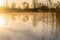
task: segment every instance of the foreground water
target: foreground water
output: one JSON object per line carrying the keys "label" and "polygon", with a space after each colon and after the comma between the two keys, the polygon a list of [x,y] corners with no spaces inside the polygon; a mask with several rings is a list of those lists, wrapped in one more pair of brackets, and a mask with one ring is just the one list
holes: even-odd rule
{"label": "foreground water", "polygon": [[[58,40],[60,39],[56,37],[56,13],[48,12],[36,12],[38,13],[34,12],[31,12],[27,13],[29,12],[26,12],[22,13],[0,13],[0,15],[3,19],[4,17],[4,21],[3,25],[0,25],[0,40]],[[1,26],[2,26],[2,27],[1,28]]]}

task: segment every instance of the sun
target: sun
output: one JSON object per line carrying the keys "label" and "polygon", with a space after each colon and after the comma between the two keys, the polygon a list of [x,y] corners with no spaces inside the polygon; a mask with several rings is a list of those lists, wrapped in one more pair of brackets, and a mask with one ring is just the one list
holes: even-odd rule
{"label": "sun", "polygon": [[3,0],[0,0],[0,7],[4,6],[3,5]]}

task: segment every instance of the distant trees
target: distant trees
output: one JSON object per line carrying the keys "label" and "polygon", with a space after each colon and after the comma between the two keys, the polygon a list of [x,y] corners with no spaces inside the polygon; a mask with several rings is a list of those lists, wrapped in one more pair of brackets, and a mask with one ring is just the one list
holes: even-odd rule
{"label": "distant trees", "polygon": [[38,8],[42,7],[41,6],[41,3],[38,3]]}
{"label": "distant trees", "polygon": [[19,5],[18,8],[19,9],[21,9]]}
{"label": "distant trees", "polygon": [[33,7],[36,8],[37,8],[38,0],[33,0]]}
{"label": "distant trees", "polygon": [[60,2],[57,2],[57,4],[60,8]]}
{"label": "distant trees", "polygon": [[25,2],[22,3],[24,9],[28,9],[29,7],[29,3]]}
{"label": "distant trees", "polygon": [[13,1],[12,6],[13,10],[16,6],[16,5]]}
{"label": "distant trees", "polygon": [[[22,5],[24,9],[29,9],[29,3],[25,2],[23,2]],[[16,3],[13,2],[11,6],[11,8],[16,8]],[[19,4],[17,8],[20,9],[21,8]]]}
{"label": "distant trees", "polygon": [[59,10],[60,6],[60,2],[58,2],[55,4],[56,8],[58,8]]}
{"label": "distant trees", "polygon": [[[39,0],[33,0],[32,3],[32,5],[31,5],[27,2],[22,2],[21,6],[19,2],[17,5],[14,1],[11,5],[11,8],[15,10],[16,8],[16,11],[20,11],[21,9],[25,11],[25,10],[28,11],[40,11],[41,9],[45,11],[56,10],[56,8],[60,8],[60,2],[55,3],[57,4],[52,4],[51,0],[47,0],[49,1],[45,4],[40,2],[37,1]],[[6,6],[8,6],[8,9],[10,5],[7,4],[8,1],[6,0]],[[19,5],[18,6],[18,4],[19,4]]]}

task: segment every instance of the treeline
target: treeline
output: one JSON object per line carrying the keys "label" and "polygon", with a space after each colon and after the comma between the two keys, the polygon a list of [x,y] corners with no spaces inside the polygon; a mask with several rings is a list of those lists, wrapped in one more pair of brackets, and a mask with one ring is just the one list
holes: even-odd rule
{"label": "treeline", "polygon": [[16,4],[13,2],[10,9],[9,7],[6,9],[9,9],[9,11],[18,11],[16,12],[25,11],[55,11],[60,10],[60,2],[58,2],[55,4],[54,4],[53,8],[51,5],[50,7],[47,5],[40,3],[35,4],[31,5],[31,9],[29,5],[30,5],[30,4],[26,2],[24,2],[22,3],[22,7],[24,8],[19,7],[21,6],[19,4],[17,8],[16,9]]}

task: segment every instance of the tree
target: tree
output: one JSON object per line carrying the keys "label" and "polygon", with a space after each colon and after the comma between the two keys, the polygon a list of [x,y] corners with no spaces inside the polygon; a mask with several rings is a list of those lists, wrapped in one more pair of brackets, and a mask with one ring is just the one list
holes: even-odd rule
{"label": "tree", "polygon": [[37,5],[39,9],[41,7],[41,3],[39,3]]}
{"label": "tree", "polygon": [[33,0],[33,7],[36,8],[36,6],[37,0]]}
{"label": "tree", "polygon": [[13,1],[12,6],[13,9],[14,7],[15,9],[16,5]]}
{"label": "tree", "polygon": [[23,2],[23,5],[24,9],[28,9],[29,7],[29,3],[25,2]]}
{"label": "tree", "polygon": [[[47,6],[50,7],[52,6],[52,4],[51,0],[47,0]],[[48,3],[49,3],[49,4],[48,5]]]}
{"label": "tree", "polygon": [[37,10],[37,0],[33,0],[33,6],[35,13]]}
{"label": "tree", "polygon": [[6,8],[8,8],[8,0],[6,0]]}
{"label": "tree", "polygon": [[58,6],[60,6],[60,2],[57,2]]}

